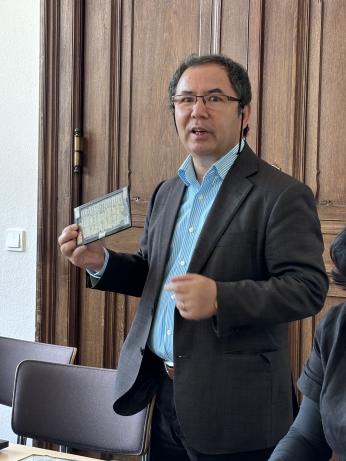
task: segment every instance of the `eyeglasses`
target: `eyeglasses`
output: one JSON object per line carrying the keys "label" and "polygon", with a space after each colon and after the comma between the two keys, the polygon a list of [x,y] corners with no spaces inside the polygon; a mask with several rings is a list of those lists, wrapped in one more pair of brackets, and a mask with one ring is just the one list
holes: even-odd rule
{"label": "eyeglasses", "polygon": [[235,101],[240,102],[240,99],[235,97],[226,95],[221,93],[212,93],[207,95],[176,95],[172,97],[172,101],[175,106],[183,109],[187,109],[193,107],[197,102],[197,98],[201,98],[204,104],[208,108],[215,108],[213,109],[221,108],[229,101]]}

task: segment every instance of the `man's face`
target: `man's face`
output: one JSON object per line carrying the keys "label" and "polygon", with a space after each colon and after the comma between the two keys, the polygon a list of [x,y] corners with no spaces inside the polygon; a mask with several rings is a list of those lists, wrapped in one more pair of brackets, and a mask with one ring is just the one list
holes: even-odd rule
{"label": "man's face", "polygon": [[[229,101],[216,107],[206,107],[202,99],[197,97],[197,102],[188,108],[175,105],[175,119],[179,136],[187,151],[191,153],[194,158],[209,158],[215,161],[224,155],[239,142],[241,119],[238,109],[240,103],[233,101]],[[225,69],[217,64],[204,64],[188,68],[181,76],[176,89],[176,95],[207,95],[211,93],[222,93],[229,96],[238,97],[231,85]],[[250,112],[250,106],[245,106],[244,111],[244,127],[246,127]]]}

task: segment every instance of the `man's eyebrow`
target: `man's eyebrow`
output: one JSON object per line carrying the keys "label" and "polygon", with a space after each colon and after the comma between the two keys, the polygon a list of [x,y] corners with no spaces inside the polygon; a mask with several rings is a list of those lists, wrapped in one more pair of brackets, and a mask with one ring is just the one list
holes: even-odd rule
{"label": "man's eyebrow", "polygon": [[[215,88],[208,90],[203,94],[209,94],[216,93],[225,94],[223,90],[219,88]],[[178,94],[182,94],[191,95],[196,94],[196,92],[187,90],[183,90]]]}
{"label": "man's eyebrow", "polygon": [[222,89],[218,88],[215,88],[207,91],[208,94],[213,93],[220,93],[224,94],[224,91]]}

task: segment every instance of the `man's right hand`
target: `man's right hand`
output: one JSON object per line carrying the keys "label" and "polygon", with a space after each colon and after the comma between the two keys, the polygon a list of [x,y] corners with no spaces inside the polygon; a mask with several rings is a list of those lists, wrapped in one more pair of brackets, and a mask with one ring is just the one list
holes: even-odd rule
{"label": "man's right hand", "polygon": [[73,224],[64,228],[58,240],[61,252],[71,263],[78,267],[95,271],[99,271],[102,267],[104,263],[105,254],[104,253],[104,248],[101,243],[97,241],[81,246],[77,246],[76,240],[78,235],[78,224]]}

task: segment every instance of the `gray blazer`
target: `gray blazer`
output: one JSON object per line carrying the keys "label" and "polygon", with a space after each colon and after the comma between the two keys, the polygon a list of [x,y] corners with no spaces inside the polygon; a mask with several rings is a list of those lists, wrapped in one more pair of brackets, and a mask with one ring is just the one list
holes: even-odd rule
{"label": "gray blazer", "polygon": [[[174,345],[174,359],[175,369],[174,392],[177,415],[188,444],[200,452],[209,453],[228,453],[260,449],[272,446],[287,432],[292,419],[290,366],[288,344],[288,322],[315,314],[322,308],[328,286],[322,257],[323,243],[313,195],[308,187],[257,158],[247,144],[224,180],[210,211],[199,238],[187,272],[203,274],[217,281],[218,312],[216,317],[201,321],[187,321],[175,310]],[[131,329],[123,346],[118,367],[117,399],[113,408],[120,414],[131,414],[146,405],[155,392],[162,372],[162,362],[149,351],[146,345],[162,283],[175,221],[186,188],[177,176],[160,184],[154,192],[148,211],[139,252],[133,255],[110,252],[110,261],[96,288],[141,297]]]}

